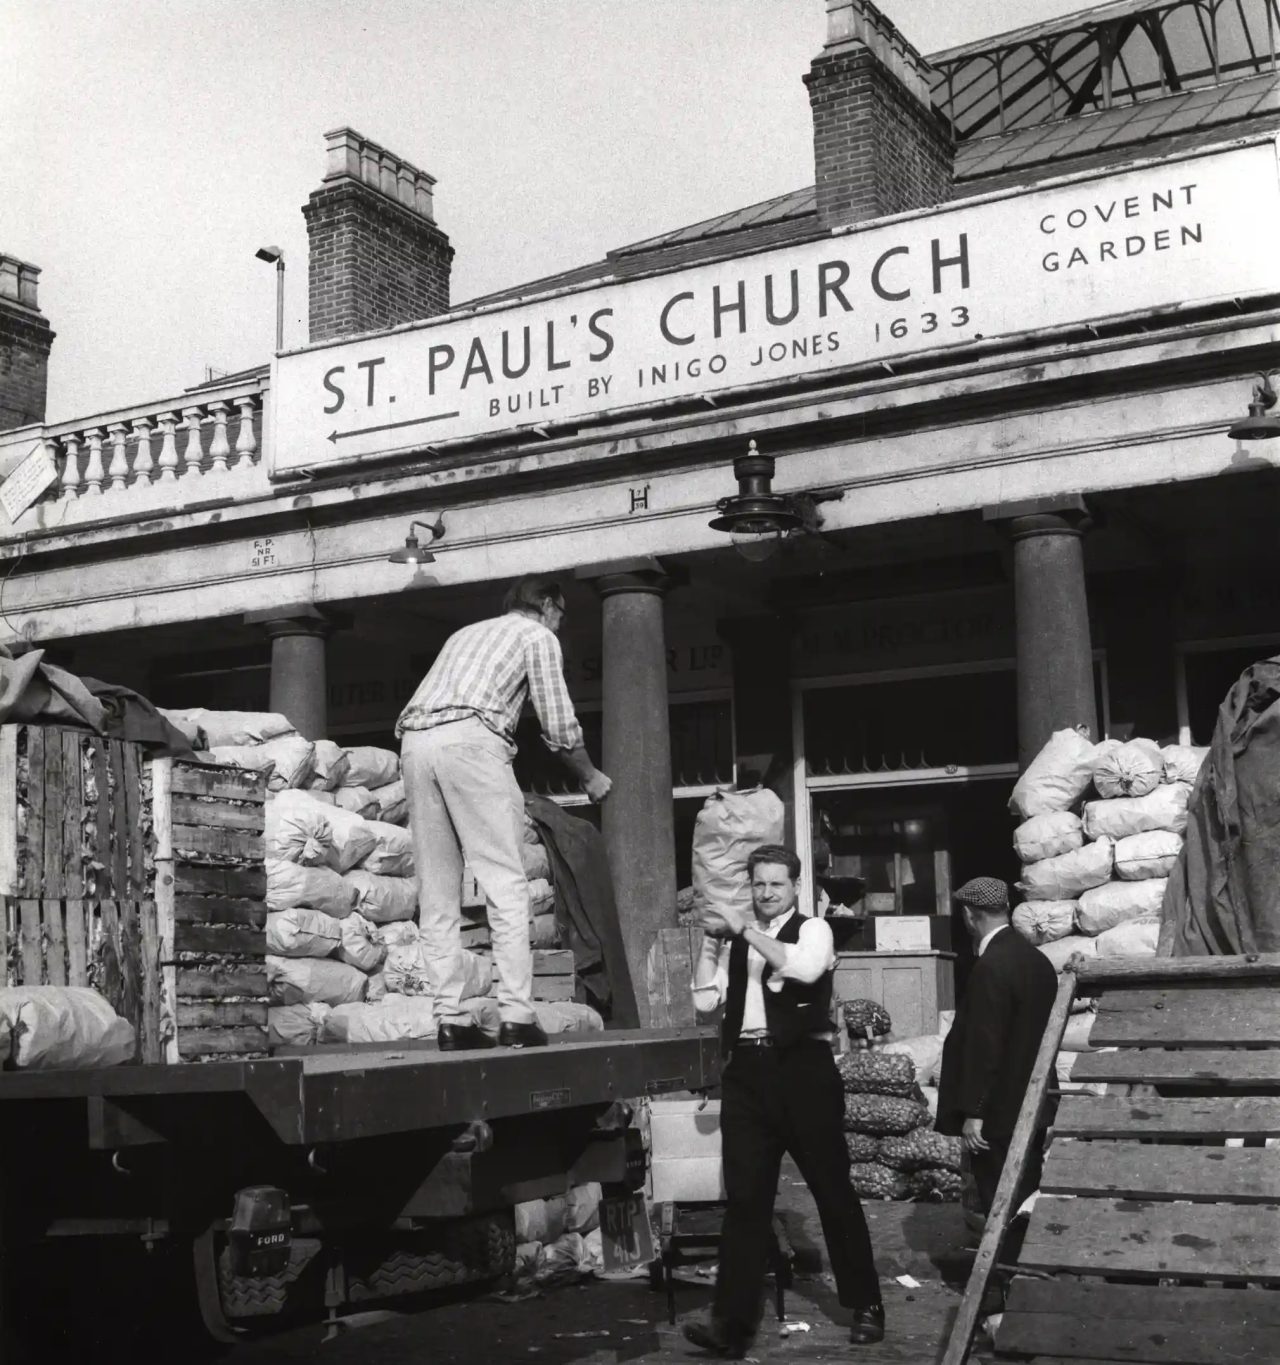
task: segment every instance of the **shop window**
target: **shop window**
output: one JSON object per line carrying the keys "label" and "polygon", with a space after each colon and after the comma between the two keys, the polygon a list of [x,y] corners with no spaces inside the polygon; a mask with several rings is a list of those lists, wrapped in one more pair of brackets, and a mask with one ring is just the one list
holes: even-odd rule
{"label": "shop window", "polygon": [[1211,741],[1219,710],[1228,693],[1243,672],[1254,664],[1280,654],[1280,640],[1215,650],[1189,650],[1183,654],[1182,661],[1185,695],[1185,713],[1180,722],[1187,742],[1206,746]]}
{"label": "shop window", "polygon": [[813,795],[813,817],[818,849],[830,857],[820,875],[834,906],[870,915],[885,914],[927,915],[950,914],[948,814],[941,804],[914,800],[886,801],[882,793],[831,791]]}

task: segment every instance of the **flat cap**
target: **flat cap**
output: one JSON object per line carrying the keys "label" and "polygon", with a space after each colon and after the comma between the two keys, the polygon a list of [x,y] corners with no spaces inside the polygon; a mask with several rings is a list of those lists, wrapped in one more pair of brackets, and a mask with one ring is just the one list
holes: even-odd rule
{"label": "flat cap", "polygon": [[953,895],[953,900],[979,910],[1009,910],[1009,894],[1007,884],[999,879],[987,877],[978,877],[967,881]]}

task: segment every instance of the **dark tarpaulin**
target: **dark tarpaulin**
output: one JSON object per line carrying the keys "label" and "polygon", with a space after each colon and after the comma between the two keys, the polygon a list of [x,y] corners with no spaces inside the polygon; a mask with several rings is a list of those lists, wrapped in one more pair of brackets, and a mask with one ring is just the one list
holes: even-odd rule
{"label": "dark tarpaulin", "polygon": [[568,813],[548,798],[526,794],[524,807],[538,829],[548,853],[556,891],[556,912],[563,940],[573,950],[577,980],[591,1005],[615,1028],[637,1028],[640,1023],[634,988],[627,962],[603,839],[591,824]]}
{"label": "dark tarpaulin", "polygon": [[1280,951],[1280,656],[1252,665],[1239,677],[1220,708],[1209,754],[1201,768],[1189,802],[1185,847],[1169,880],[1163,907],[1159,955],[1169,957],[1224,955]]}

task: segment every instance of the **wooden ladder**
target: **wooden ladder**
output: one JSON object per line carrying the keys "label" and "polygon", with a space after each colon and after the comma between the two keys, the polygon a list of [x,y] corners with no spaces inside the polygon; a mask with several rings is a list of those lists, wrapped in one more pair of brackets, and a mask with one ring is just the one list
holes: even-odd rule
{"label": "wooden ladder", "polygon": [[1245,957],[1083,960],[1065,972],[943,1365],[961,1365],[968,1357],[978,1315],[1040,1116],[1074,994],[1098,999],[1090,1045],[1117,1050],[1081,1055],[1071,1079],[1107,1084],[1107,1094],[1065,1093],[1053,1125],[1038,1197],[996,1334],[997,1359],[1014,1358],[1042,1365],[1112,1365],[1118,1361],[1168,1365],[1273,1365],[1280,1360],[1280,1147],[1267,1148],[1267,1138],[1280,1138],[1280,954]]}

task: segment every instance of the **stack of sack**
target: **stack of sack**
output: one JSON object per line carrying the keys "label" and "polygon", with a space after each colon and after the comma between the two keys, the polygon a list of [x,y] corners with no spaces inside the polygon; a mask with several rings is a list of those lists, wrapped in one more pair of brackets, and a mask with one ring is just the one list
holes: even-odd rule
{"label": "stack of sack", "polygon": [[[845,1090],[845,1137],[851,1161],[850,1180],[859,1197],[890,1200],[923,1199],[955,1201],[960,1193],[961,1141],[932,1131],[937,1089],[931,1106],[921,1086],[935,1079],[943,1037],[878,1043],[874,1039],[891,1035],[890,1028],[868,1030],[864,1019],[871,1012],[877,1024],[884,1010],[873,1002],[853,1001],[843,1006],[851,1038],[870,1044],[845,1053],[836,1061]],[[953,1014],[945,1020],[948,1029]]]}
{"label": "stack of sack", "polygon": [[[529,891],[529,936],[531,946],[536,949],[549,949],[563,946],[555,908],[555,893],[549,856],[540,831],[533,819],[525,812],[520,853]],[[473,887],[470,901],[464,893],[462,939],[465,946],[486,952],[490,947],[491,938],[483,896],[478,887]],[[464,891],[474,883],[469,868],[464,877]]]}
{"label": "stack of sack", "polygon": [[514,1217],[517,1246],[511,1289],[545,1288],[586,1278],[604,1270],[602,1236],[599,1219],[599,1208],[602,1192],[600,1184],[593,1182],[572,1187],[566,1195],[527,1201],[514,1205]]}

